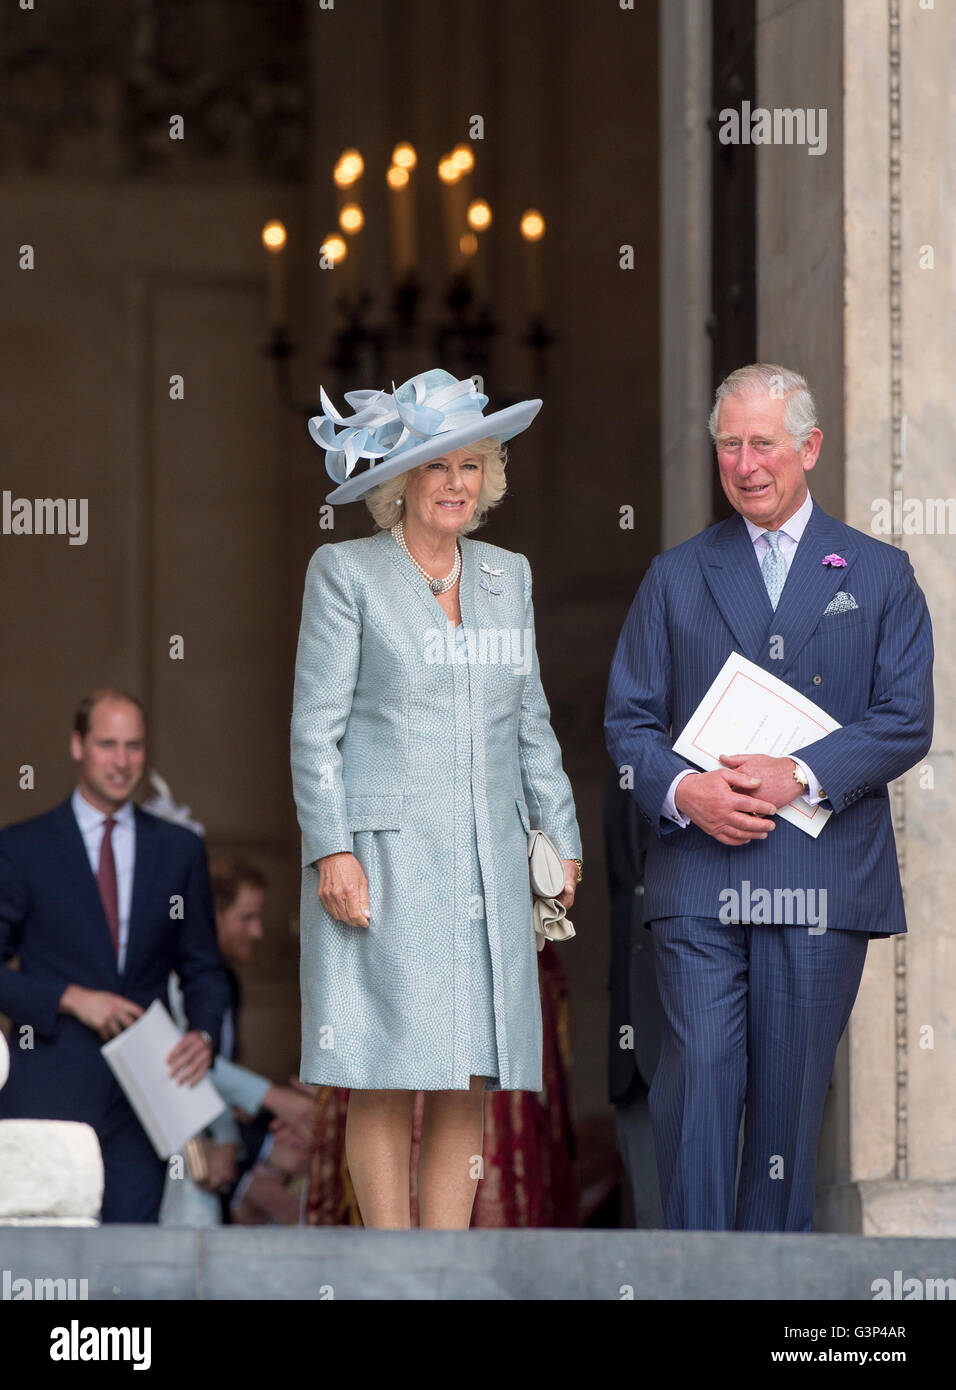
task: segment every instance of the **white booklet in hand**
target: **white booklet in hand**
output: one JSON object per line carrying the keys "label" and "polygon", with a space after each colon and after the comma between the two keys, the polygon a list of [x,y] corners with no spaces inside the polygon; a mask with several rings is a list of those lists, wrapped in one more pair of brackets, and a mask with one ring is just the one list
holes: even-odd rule
{"label": "white booklet in hand", "polygon": [[166,1058],[182,1035],[161,1002],[156,999],[138,1020],[101,1048],[101,1052],[123,1089],[159,1156],[165,1159],[181,1151],[183,1144],[204,1129],[227,1108],[207,1074],[194,1086],[179,1083],[170,1073]]}
{"label": "white booklet in hand", "polygon": [[[735,651],[728,659],[673,746],[673,750],[705,771],[724,767],[718,755],[755,754],[783,757],[841,727],[822,708],[776,677]],[[798,792],[798,799],[778,809],[777,815],[816,838],[833,812],[820,805],[810,806]]]}

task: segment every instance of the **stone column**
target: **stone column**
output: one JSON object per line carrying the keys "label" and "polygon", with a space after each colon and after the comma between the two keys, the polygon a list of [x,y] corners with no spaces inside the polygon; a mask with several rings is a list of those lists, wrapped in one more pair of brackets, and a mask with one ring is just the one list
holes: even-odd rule
{"label": "stone column", "polygon": [[661,548],[669,548],[705,528],[711,522],[711,475],[714,455],[706,424],[711,402],[711,342],[706,329],[711,303],[711,237],[710,233],[711,133],[707,125],[711,102],[711,0],[660,0],[660,121],[661,201],[660,224],[661,380]]}

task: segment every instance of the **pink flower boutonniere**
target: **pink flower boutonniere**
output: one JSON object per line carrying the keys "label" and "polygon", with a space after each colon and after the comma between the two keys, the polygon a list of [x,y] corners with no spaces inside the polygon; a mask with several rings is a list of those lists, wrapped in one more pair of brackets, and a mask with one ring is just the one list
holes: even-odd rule
{"label": "pink flower boutonniere", "polygon": [[845,559],[837,554],[831,553],[823,558],[822,563],[827,566],[832,567],[845,567],[847,563]]}

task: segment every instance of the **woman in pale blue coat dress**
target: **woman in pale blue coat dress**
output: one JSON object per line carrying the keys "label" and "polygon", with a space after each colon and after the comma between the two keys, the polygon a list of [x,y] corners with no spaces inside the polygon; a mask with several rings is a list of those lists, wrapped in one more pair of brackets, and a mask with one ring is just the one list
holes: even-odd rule
{"label": "woman in pale blue coat dress", "polygon": [[301,958],[303,1081],[350,1088],[345,1152],[365,1226],[408,1227],[412,1102],[416,1090],[427,1092],[418,1180],[422,1226],[467,1228],[480,1171],[484,1090],[541,1090],[542,1033],[526,835],[532,827],[547,832],[565,863],[564,905],[570,908],[580,873],[581,845],[571,792],[539,678],[528,562],[525,557],[467,537],[505,492],[502,442],[529,425],[541,402],[524,402],[487,416],[475,385],[436,369],[412,379],[394,392],[348,392],[355,414],[343,420],[323,393],[324,414],[309,422],[338,486],[327,499],[338,504],[364,495],[380,529],[369,538],[323,545],[314,553],[307,572],[296,668],[291,742],[294,791],[302,837]]}

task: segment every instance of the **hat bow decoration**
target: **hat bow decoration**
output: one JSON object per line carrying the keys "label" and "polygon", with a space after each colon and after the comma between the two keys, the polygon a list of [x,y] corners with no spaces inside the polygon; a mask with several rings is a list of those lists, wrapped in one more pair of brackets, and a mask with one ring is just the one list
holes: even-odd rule
{"label": "hat bow decoration", "polygon": [[[324,388],[320,387],[320,398],[324,413],[309,420],[311,437],[326,451],[326,467],[330,477],[340,485],[351,476],[359,459],[368,459],[372,469],[378,460],[403,449],[414,436],[423,440],[454,431],[469,424],[482,412],[489,399],[478,392],[471,377],[432,392],[428,404],[424,404],[429,387],[422,372],[398,389],[392,383],[392,391],[360,390],[345,393],[345,399],[355,410],[347,419],[336,409]],[[409,389],[414,392],[414,399],[402,400],[398,392]]]}
{"label": "hat bow decoration", "polygon": [[484,415],[489,397],[478,391],[471,376],[460,380],[442,368],[425,370],[392,390],[357,390],[344,393],[353,413],[345,416],[337,410],[324,388],[320,388],[321,413],[310,418],[307,425],[313,441],[325,451],[326,471],[336,486],[325,500],[337,504],[357,499],[384,481],[488,437],[506,441],[528,427],[542,405],[540,400],[521,401]]}

